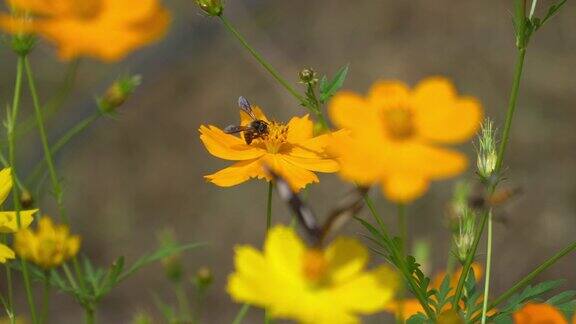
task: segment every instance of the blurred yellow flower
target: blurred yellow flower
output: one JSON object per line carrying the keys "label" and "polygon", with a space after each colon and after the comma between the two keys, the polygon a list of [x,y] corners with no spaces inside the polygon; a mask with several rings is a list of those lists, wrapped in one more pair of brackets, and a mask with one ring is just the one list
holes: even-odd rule
{"label": "blurred yellow flower", "polygon": [[[227,160],[238,161],[231,166],[205,177],[210,182],[223,187],[233,186],[254,178],[270,180],[270,176],[263,166],[270,167],[285,178],[290,183],[294,190],[300,190],[310,183],[320,182],[314,171],[330,173],[338,171],[338,163],[325,152],[329,134],[314,136],[313,131],[314,125],[307,115],[299,118],[294,116],[286,125],[269,121],[259,107],[254,107],[253,111],[256,117],[267,122],[269,134],[265,137],[254,139],[251,144],[246,144],[242,137],[229,134],[214,126],[200,126],[200,138],[209,152],[216,157]],[[241,125],[245,126],[251,122],[250,116],[242,111],[241,116]]]}
{"label": "blurred yellow flower", "polygon": [[[425,313],[424,310],[419,302],[416,298],[408,298],[410,299],[399,300],[386,306],[386,311],[393,313],[397,316],[401,316],[404,321],[410,318],[410,317],[419,313]],[[436,275],[431,282],[431,288],[439,289],[447,273],[443,271]],[[460,268],[451,276],[450,286],[452,289],[451,294],[452,296],[462,273],[462,268]],[[481,265],[477,263],[473,263],[472,266],[476,281],[480,280],[483,275],[483,269]],[[451,309],[451,305],[448,303],[442,311],[447,311]],[[494,313],[492,312],[488,314]]]}
{"label": "blurred yellow flower", "polygon": [[44,216],[39,221],[36,233],[29,229],[24,229],[16,233],[15,237],[14,248],[19,256],[24,259],[32,262],[45,269],[56,267],[73,257],[78,253],[80,246],[80,237],[75,235],[70,235],[68,227],[64,225],[54,225],[50,217]]}
{"label": "blurred yellow flower", "polygon": [[514,324],[540,324],[544,323],[549,324],[568,324],[567,320],[561,312],[554,307],[548,304],[542,303],[528,303],[520,309],[513,314]]}
{"label": "blurred yellow flower", "polygon": [[[17,232],[19,228],[25,229],[33,222],[33,214],[37,212],[37,209],[33,210],[24,210],[19,212],[20,218],[20,228],[18,225],[17,211],[0,211],[0,233],[5,234]],[[5,168],[0,171],[0,205],[3,204],[11,191],[13,185],[12,181],[11,168]],[[5,263],[7,260],[16,258],[14,253],[7,245],[0,244],[0,263]]]}
{"label": "blurred yellow flower", "polygon": [[482,118],[482,105],[473,97],[459,97],[453,85],[448,79],[440,77],[433,77],[422,80],[413,90],[400,81],[379,81],[374,84],[366,97],[351,92],[341,91],[329,102],[329,113],[334,124],[349,131],[348,136],[334,136],[330,148],[340,159],[342,178],[363,185],[370,185],[381,182],[383,193],[392,201],[404,203],[409,202],[421,196],[427,191],[430,181],[452,177],[464,171],[467,166],[467,159],[461,153],[442,147],[441,144],[452,144],[464,142],[472,137],[479,128]]}
{"label": "blurred yellow flower", "polygon": [[235,249],[235,262],[236,272],[230,276],[227,290],[234,300],[259,306],[267,309],[273,318],[293,319],[303,323],[324,324],[358,323],[357,315],[372,314],[381,311],[392,300],[399,285],[399,278],[395,272],[385,265],[370,271],[365,270],[369,256],[367,249],[356,240],[348,238],[338,238],[325,249],[307,247],[290,227],[277,226],[270,230],[265,243],[263,253],[249,246],[240,246]]}
{"label": "blurred yellow flower", "polygon": [[54,43],[57,47],[61,58],[67,60],[82,56],[94,57],[106,61],[116,61],[123,58],[132,51],[155,41],[164,36],[170,21],[170,15],[158,0],[43,0],[7,0],[8,4],[13,8],[13,14],[0,14],[0,28],[12,33],[37,33]]}

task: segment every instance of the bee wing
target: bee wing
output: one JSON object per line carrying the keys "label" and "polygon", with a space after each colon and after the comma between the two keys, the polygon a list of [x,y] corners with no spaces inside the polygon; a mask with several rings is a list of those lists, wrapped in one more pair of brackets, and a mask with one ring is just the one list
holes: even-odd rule
{"label": "bee wing", "polygon": [[247,126],[243,126],[229,125],[224,130],[225,133],[229,134],[233,134],[245,131],[252,129],[251,128]]}
{"label": "bee wing", "polygon": [[321,231],[321,239],[324,240],[330,233],[335,231],[355,216],[364,206],[364,198],[370,188],[359,187],[343,199],[334,210],[331,211]]}
{"label": "bee wing", "polygon": [[297,193],[295,193],[285,179],[284,179],[269,169],[267,171],[270,173],[275,181],[276,186],[275,186],[279,196],[285,203],[287,203],[297,217],[298,220],[306,232],[309,242],[313,245],[319,245],[321,242],[321,230],[318,224],[318,222],[313,212],[306,203],[301,200]]}
{"label": "bee wing", "polygon": [[253,120],[257,120],[257,119],[252,109],[251,105],[247,99],[245,97],[241,96],[240,96],[238,100],[238,104],[241,110],[248,114]]}

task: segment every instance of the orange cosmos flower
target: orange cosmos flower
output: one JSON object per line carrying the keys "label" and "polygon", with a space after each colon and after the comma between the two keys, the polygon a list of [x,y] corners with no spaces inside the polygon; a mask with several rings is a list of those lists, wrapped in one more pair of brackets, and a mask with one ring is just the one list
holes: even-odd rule
{"label": "orange cosmos flower", "polygon": [[554,307],[550,305],[543,303],[528,303],[520,309],[513,314],[514,324],[536,324],[540,323],[553,324],[568,324],[568,322],[561,312]]}
{"label": "orange cosmos flower", "polygon": [[156,0],[28,0],[8,0],[9,5],[14,9],[12,15],[0,14],[0,28],[12,33],[20,34],[25,33],[36,33],[44,37],[56,45],[61,58],[67,60],[82,56],[94,57],[106,61],[116,61],[123,58],[132,51],[158,39],[165,33],[170,20],[170,16],[167,10]]}
{"label": "orange cosmos flower", "polygon": [[390,200],[403,203],[411,201],[421,196],[427,191],[430,181],[452,177],[464,171],[467,166],[467,160],[464,155],[440,145],[460,143],[471,138],[479,128],[482,117],[482,109],[480,104],[475,98],[458,96],[454,87],[450,81],[441,77],[432,77],[421,81],[413,90],[400,81],[381,81],[374,84],[366,97],[350,92],[339,92],[329,103],[329,114],[335,124],[350,131],[349,136],[335,136],[330,148],[339,156],[343,178],[365,186],[381,182],[383,192]]}
{"label": "orange cosmos flower", "polygon": [[[313,171],[329,173],[338,171],[338,165],[336,161],[325,153],[325,149],[329,135],[314,136],[313,131],[314,126],[308,115],[292,118],[286,125],[269,120],[258,107],[252,107],[255,117],[268,123],[268,135],[255,139],[248,145],[243,138],[243,135],[237,136],[227,133],[215,126],[201,126],[199,130],[201,134],[200,138],[208,151],[215,156],[227,160],[238,161],[231,166],[205,177],[210,182],[222,187],[230,187],[244,182],[252,178],[265,179],[270,181],[270,177],[264,166],[272,168],[290,183],[294,190],[298,191],[310,183],[320,182]],[[252,120],[247,113],[241,111],[241,125],[246,127]]]}

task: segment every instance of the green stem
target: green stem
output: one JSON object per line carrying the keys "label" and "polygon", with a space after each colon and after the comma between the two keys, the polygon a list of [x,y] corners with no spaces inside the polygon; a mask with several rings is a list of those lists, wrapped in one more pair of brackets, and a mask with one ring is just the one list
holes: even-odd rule
{"label": "green stem", "polygon": [[190,305],[188,297],[186,292],[182,284],[183,283],[178,283],[175,288],[176,295],[180,310],[182,314],[184,322],[192,321],[192,317],[190,309]]}
{"label": "green stem", "polygon": [[49,311],[49,304],[50,298],[49,300],[50,288],[50,273],[49,271],[45,271],[44,277],[43,298],[41,317],[40,323],[46,323],[48,319]]}
{"label": "green stem", "polygon": [[249,309],[250,309],[250,305],[248,304],[244,304],[239,311],[233,321],[232,324],[241,324]]}
{"label": "green stem", "polygon": [[[492,302],[491,302],[487,308],[487,311],[489,311],[496,307],[500,304],[508,299],[520,290],[526,287],[533,279],[556,263],[560,259],[576,249],[576,241],[575,241],[545,261],[539,266],[534,270],[520,280],[509,289],[505,292],[499,296]],[[480,315],[478,315],[471,321],[473,322],[477,320]]]}
{"label": "green stem", "polygon": [[[51,152],[53,156],[55,155],[67,144],[76,136],[84,131],[97,120],[103,115],[98,111],[77,123],[74,127],[69,130],[60,138],[56,142],[51,148]],[[41,160],[35,165],[30,174],[27,178],[25,182],[29,184],[35,182],[41,176],[45,162],[45,160]]]}
{"label": "green stem", "polygon": [[[526,51],[525,18],[525,6],[523,0],[515,0],[516,15],[515,19],[516,23],[516,29],[518,41],[518,51],[513,83],[510,95],[504,128],[501,139],[501,143],[498,152],[496,166],[493,174],[499,175],[501,171],[506,150],[509,140],[512,123],[516,107],[525,58]],[[459,304],[465,280],[467,277],[473,260],[476,254],[478,244],[483,232],[488,215],[486,211],[482,219],[480,229],[475,239],[474,245],[466,259],[461,275],[458,282],[452,304],[454,308],[459,308]],[[498,182],[495,182],[489,186],[488,194],[491,195],[495,190]]]}
{"label": "green stem", "polygon": [[525,59],[526,49],[521,47],[518,52],[514,79],[511,92],[505,123],[501,139],[495,170],[495,174],[499,174],[502,168],[505,152],[509,141],[510,133],[517,102],[521,78],[522,77],[523,67]]}
{"label": "green stem", "polygon": [[384,240],[386,240],[390,247],[390,252],[394,259],[398,260],[398,269],[400,270],[415,296],[424,310],[428,318],[432,320],[436,319],[435,313],[428,303],[425,295],[421,292],[412,275],[407,268],[405,255],[401,253],[398,249],[394,248],[394,244],[391,244],[390,236],[383,221],[376,211],[372,202],[366,194],[364,199],[373,217],[379,225],[381,231],[380,234]]}
{"label": "green stem", "polygon": [[532,19],[533,15],[534,15],[538,0],[532,0],[531,10],[530,11],[529,15],[529,19]]}
{"label": "green stem", "polygon": [[489,294],[490,286],[491,268],[492,250],[492,240],[493,234],[492,213],[489,211],[488,220],[487,247],[486,270],[484,292],[482,314],[482,318],[481,323],[484,324],[486,323],[486,318],[488,303]]}
{"label": "green stem", "polygon": [[[18,56],[15,93],[8,123],[8,133],[9,163],[11,167],[11,174],[13,183],[16,183],[16,154],[15,131],[20,105],[21,89],[23,74],[26,64],[26,56]],[[31,287],[30,277],[27,263],[22,259],[20,259],[22,267],[22,270],[26,295],[30,310],[32,321],[34,323],[38,323],[34,299]],[[19,195],[18,186],[14,186],[12,194],[14,208],[16,212],[16,217],[18,228],[21,228],[21,217],[20,213],[21,209]]]}
{"label": "green stem", "polygon": [[271,227],[272,219],[272,203],[273,187],[273,183],[271,180],[268,184],[267,203],[267,213],[266,224],[266,228],[267,232]]}
{"label": "green stem", "polygon": [[304,102],[304,98],[284,79],[281,76],[270,63],[267,62],[246,40],[238,31],[228,20],[222,14],[219,18],[229,32],[240,42],[245,49],[249,51],[252,56],[279,82],[287,91],[302,103]]}
{"label": "green stem", "polygon": [[32,97],[39,132],[45,156],[46,163],[48,167],[51,180],[58,207],[61,220],[63,222],[67,225],[69,225],[69,220],[66,215],[63,204],[63,194],[60,182],[56,170],[51,150],[49,144],[44,123],[44,118],[43,113],[35,83],[34,77],[29,60],[25,58],[24,63],[29,87]]}
{"label": "green stem", "polygon": [[95,309],[90,305],[88,305],[84,307],[85,313],[85,323],[88,324],[93,324],[96,322],[95,319]]}

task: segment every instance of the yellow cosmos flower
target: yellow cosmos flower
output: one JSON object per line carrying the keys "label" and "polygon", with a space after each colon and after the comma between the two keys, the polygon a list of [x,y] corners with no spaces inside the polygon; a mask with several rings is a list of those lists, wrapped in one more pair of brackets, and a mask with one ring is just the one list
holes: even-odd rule
{"label": "yellow cosmos flower", "polygon": [[80,247],[80,236],[70,235],[68,227],[64,225],[54,225],[52,221],[49,217],[45,216],[39,220],[37,231],[34,232],[29,229],[24,229],[16,233],[15,238],[14,247],[18,255],[22,258],[30,261],[45,269],[49,269],[60,265],[77,254]]}
{"label": "yellow cosmos flower", "polygon": [[393,298],[399,284],[399,277],[388,267],[382,266],[370,271],[365,270],[369,255],[367,249],[356,240],[348,238],[338,238],[325,249],[311,248],[305,245],[292,229],[284,226],[276,226],[268,233],[263,253],[249,246],[240,246],[235,249],[235,262],[236,272],[230,275],[227,290],[234,300],[259,306],[268,309],[272,317],[290,319],[309,324],[326,324],[357,323],[359,314],[371,314],[381,311]]}
{"label": "yellow cosmos flower", "polygon": [[[19,228],[17,218],[17,213],[14,211],[0,211],[0,233],[5,234],[17,232]],[[11,172],[11,168],[5,168],[0,171],[0,205],[3,204],[11,191],[13,186]],[[33,210],[28,210],[20,211],[20,228],[25,229],[33,222],[33,214],[37,212],[37,209]],[[7,260],[16,258],[15,257],[14,251],[7,246],[0,243],[0,263],[5,263]]]}
{"label": "yellow cosmos flower", "polygon": [[382,81],[375,83],[365,97],[352,92],[340,92],[329,102],[329,115],[336,126],[349,130],[349,136],[335,136],[330,147],[340,158],[342,176],[346,179],[362,185],[381,183],[384,194],[392,201],[405,203],[414,200],[426,192],[430,181],[452,177],[464,171],[467,166],[467,160],[464,155],[441,146],[445,144],[454,144],[463,142],[471,138],[479,128],[482,117],[481,104],[473,97],[459,97],[451,81],[441,77],[431,77],[422,81],[413,89],[399,81]]}
{"label": "yellow cosmos flower", "polygon": [[[559,310],[552,306],[548,304],[542,303],[528,303],[520,309],[513,314],[514,324],[540,324],[544,323],[549,324],[568,324],[569,322]],[[576,316],[573,322],[576,322]]]}
{"label": "yellow cosmos flower", "polygon": [[[199,130],[201,139],[205,147],[212,155],[226,160],[239,161],[229,167],[204,177],[210,182],[223,187],[230,187],[244,182],[252,178],[265,179],[270,181],[270,177],[264,166],[270,167],[285,178],[297,192],[308,184],[319,182],[318,176],[312,171],[330,173],[338,171],[338,163],[325,152],[329,134],[314,136],[313,131],[314,126],[308,115],[301,117],[294,117],[285,125],[268,120],[260,108],[254,106],[253,111],[256,117],[267,122],[269,133],[265,138],[256,138],[249,146],[242,137],[229,134],[214,126],[201,126]],[[249,115],[241,111],[241,125],[245,126],[251,122]]]}
{"label": "yellow cosmos flower", "polygon": [[[12,33],[37,33],[46,38],[57,46],[61,58],[67,60],[82,56],[94,57],[106,61],[116,61],[123,58],[132,51],[155,41],[162,37],[166,31],[170,21],[170,13],[156,0],[45,0],[8,0],[8,4],[16,11],[13,15],[0,14],[0,28]],[[31,13],[35,18],[30,19]]]}

